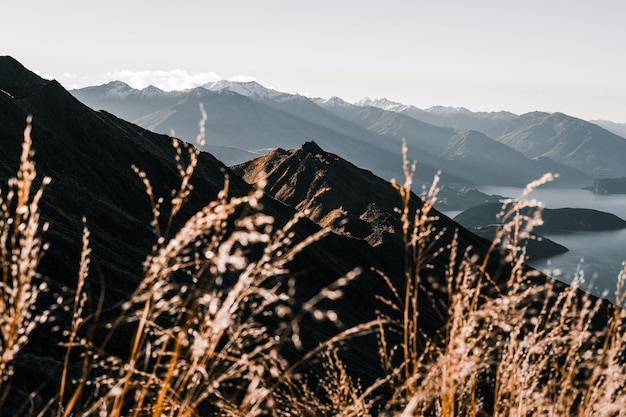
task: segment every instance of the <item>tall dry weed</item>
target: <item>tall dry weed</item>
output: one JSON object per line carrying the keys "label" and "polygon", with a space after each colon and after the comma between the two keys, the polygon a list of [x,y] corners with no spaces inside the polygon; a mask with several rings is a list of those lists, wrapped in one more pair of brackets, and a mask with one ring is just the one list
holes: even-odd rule
{"label": "tall dry weed", "polygon": [[[66,329],[64,369],[59,381],[59,393],[39,415],[52,412],[59,416],[207,416],[313,415],[354,416],[381,415],[426,416],[562,416],[626,416],[625,313],[572,287],[548,280],[524,265],[525,249],[520,244],[541,221],[540,215],[524,216],[524,200],[505,202],[502,211],[503,225],[486,255],[481,258],[468,249],[461,254],[456,237],[445,242],[433,208],[437,191],[436,179],[416,213],[409,211],[413,168],[404,156],[405,183],[396,186],[404,205],[399,208],[406,251],[404,286],[391,288],[395,299],[383,300],[399,314],[347,329],[291,362],[284,355],[286,347],[301,348],[299,323],[307,314],[318,320],[338,321],[337,313],[317,308],[322,299],[340,299],[343,288],[357,278],[356,270],[302,303],[295,300],[295,284],[287,265],[305,247],[329,232],[325,230],[298,242],[292,229],[302,215],[281,226],[261,211],[262,189],[256,189],[244,197],[228,197],[228,180],[220,195],[175,229],[173,220],[194,190],[191,183],[199,152],[196,148],[173,141],[181,185],[167,197],[155,196],[147,175],[135,167],[151,204],[156,245],[145,261],[143,279],[114,322],[97,323],[94,316],[85,316],[85,283],[89,275],[89,231],[85,225],[81,260],[70,329]],[[50,312],[35,305],[45,286],[35,272],[45,246],[40,239],[47,226],[40,224],[39,209],[43,186],[35,190],[36,170],[31,162],[30,120],[25,132],[20,169],[1,196],[0,247],[3,278],[0,290],[0,383],[4,389],[10,383],[14,359],[37,324],[46,321]],[[364,387],[341,360],[336,346],[352,337],[377,331],[383,377]],[[430,302],[422,290],[429,287],[446,302],[445,325],[435,336],[423,333],[420,305]],[[449,261],[442,281],[436,282],[429,274],[431,260],[448,253]],[[312,361],[321,361],[321,380],[309,385],[299,369]],[[111,332],[102,345],[84,337],[86,327],[103,325]],[[82,354],[82,377],[74,380],[68,371],[70,356]],[[127,343],[126,355],[107,354],[108,344]],[[623,306],[626,269],[620,275],[616,298]],[[488,268],[490,256],[503,260],[500,268]],[[527,191],[551,179],[547,176],[532,184]],[[120,341],[118,336],[131,329],[130,337]],[[400,338],[390,337],[389,330],[399,332]]]}
{"label": "tall dry weed", "polygon": [[[401,212],[408,258],[404,292],[400,292],[397,309],[404,313],[401,325],[403,362],[387,374],[394,378],[387,378],[395,392],[386,408],[388,413],[406,416],[559,416],[626,415],[624,388],[626,380],[624,311],[578,290],[576,283],[567,287],[544,277],[524,265],[525,249],[519,242],[530,238],[534,227],[541,224],[540,210],[535,210],[532,215],[523,215],[525,207],[537,204],[523,199],[535,188],[551,180],[554,176],[548,175],[528,185],[518,200],[504,202],[500,216],[503,223],[485,257],[481,259],[467,250],[458,262],[456,237],[452,243],[438,242],[440,235],[433,229],[431,211],[435,193],[431,187],[420,210],[412,217],[407,214],[411,171],[405,158],[406,183],[397,187],[405,204]],[[445,298],[448,304],[446,325],[440,335],[428,338],[419,333],[418,296],[418,286],[433,284],[428,279],[428,253],[435,255],[445,244],[450,249],[450,262],[446,273]],[[489,257],[501,256],[502,264],[495,273],[487,268]],[[620,276],[616,299],[623,300],[624,271]],[[390,355],[399,347],[382,345],[382,355]],[[581,271],[578,284],[584,278]]]}
{"label": "tall dry weed", "polygon": [[[299,214],[284,225],[276,226],[274,219],[261,211],[262,188],[256,189],[244,197],[228,197],[228,177],[218,197],[194,214],[171,237],[172,221],[192,191],[191,180],[199,152],[196,148],[173,140],[181,183],[180,188],[171,192],[169,205],[163,205],[164,197],[154,196],[148,176],[137,168],[133,168],[144,184],[151,204],[156,242],[144,265],[144,278],[128,301],[123,304],[121,316],[113,323],[107,344],[116,343],[116,332],[121,326],[134,328],[126,358],[103,353],[107,346],[96,346],[85,340],[79,347],[73,341],[76,330],[72,329],[69,346],[83,348],[90,365],[67,402],[60,404],[61,415],[154,416],[243,415],[289,415],[276,404],[296,404],[290,396],[302,391],[297,375],[298,369],[284,358],[285,345],[301,348],[299,323],[307,314],[318,320],[338,321],[336,313],[317,308],[321,301],[340,297],[341,289],[357,277],[356,271],[339,280],[304,302],[297,302],[294,296],[295,287],[287,266],[302,250],[328,233],[325,229],[298,242],[292,229],[304,215]],[[324,349],[319,348],[309,353],[309,357],[323,355]],[[163,206],[171,207],[169,214],[163,212]],[[76,295],[77,304],[82,302],[82,296]]]}
{"label": "tall dry weed", "polygon": [[16,356],[27,343],[32,332],[38,324],[46,322],[49,317],[49,311],[39,309],[37,302],[41,293],[47,290],[47,285],[37,273],[37,267],[46,247],[41,238],[48,226],[40,220],[39,209],[44,187],[50,182],[50,178],[44,177],[38,189],[35,185],[37,179],[35,166],[32,160],[31,117],[28,117],[23,142],[19,168],[16,177],[9,179],[7,186],[0,193],[0,259],[2,270],[2,280],[0,284],[0,387],[5,388],[13,373],[13,364]]}

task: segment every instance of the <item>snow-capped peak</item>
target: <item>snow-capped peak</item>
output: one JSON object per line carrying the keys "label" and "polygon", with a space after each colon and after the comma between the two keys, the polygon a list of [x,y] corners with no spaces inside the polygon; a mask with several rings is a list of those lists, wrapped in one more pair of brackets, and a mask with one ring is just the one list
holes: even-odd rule
{"label": "snow-capped peak", "polygon": [[138,91],[127,84],[121,81],[112,81],[108,83],[101,86],[101,87],[105,88],[105,96],[112,98],[124,98],[133,93]]}
{"label": "snow-capped peak", "polygon": [[359,106],[367,106],[376,107],[385,110],[398,112],[409,107],[411,107],[398,102],[397,102],[384,98],[375,99],[371,99],[366,97],[354,103]]}
{"label": "snow-capped peak", "polygon": [[316,98],[312,99],[313,102],[324,107],[324,106],[331,107],[349,107],[354,106],[354,105],[345,101],[339,97],[335,96],[333,96],[327,99],[320,98]]}
{"label": "snow-capped peak", "polygon": [[268,98],[273,99],[286,94],[275,90],[267,88],[254,81],[242,82],[223,80],[219,80],[219,81],[208,83],[203,86],[203,88],[213,91],[218,91],[227,90],[247,97],[256,98]]}

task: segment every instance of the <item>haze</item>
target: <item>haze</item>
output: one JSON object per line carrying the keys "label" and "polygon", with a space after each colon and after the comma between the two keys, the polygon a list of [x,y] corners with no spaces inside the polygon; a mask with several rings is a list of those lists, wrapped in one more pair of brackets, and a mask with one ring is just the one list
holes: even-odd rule
{"label": "haze", "polygon": [[188,88],[221,78],[254,79],[264,85],[289,92],[324,97],[336,95],[353,102],[365,96],[383,97],[424,108],[439,105],[466,107],[474,111],[506,110],[519,113],[535,110],[558,111],[586,119],[602,119],[626,123],[626,55],[622,52],[626,34],[626,3],[619,1],[536,1],[514,2],[490,1],[399,1],[393,2],[353,1],[337,2],[247,1],[217,2],[122,1],[92,2],[69,0],[52,2],[11,2],[4,5],[4,18],[0,30],[3,54],[12,55],[28,67],[38,70],[42,76],[56,79],[70,89],[121,79],[140,89],[152,83],[166,90]]}

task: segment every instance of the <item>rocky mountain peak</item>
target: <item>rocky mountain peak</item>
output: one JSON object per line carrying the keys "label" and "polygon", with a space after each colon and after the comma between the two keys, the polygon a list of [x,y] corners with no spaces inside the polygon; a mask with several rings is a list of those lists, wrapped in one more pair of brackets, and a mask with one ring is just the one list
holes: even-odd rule
{"label": "rocky mountain peak", "polygon": [[324,152],[315,141],[308,141],[304,143],[302,147],[302,151],[307,154],[317,155],[320,154],[324,153]]}

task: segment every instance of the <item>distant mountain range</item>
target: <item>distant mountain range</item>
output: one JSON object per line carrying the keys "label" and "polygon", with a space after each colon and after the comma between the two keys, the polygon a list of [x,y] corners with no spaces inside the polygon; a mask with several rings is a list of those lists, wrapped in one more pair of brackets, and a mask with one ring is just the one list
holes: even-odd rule
{"label": "distant mountain range", "polygon": [[507,112],[472,112],[463,108],[437,107],[426,110],[386,100],[376,100],[364,99],[356,104],[373,106],[388,110],[398,112],[433,125],[480,131],[486,135],[522,153],[529,158],[536,159],[547,158],[556,162],[583,172],[593,178],[605,176],[613,177],[624,176],[626,166],[620,160],[626,149],[626,126],[610,122],[597,121],[589,122],[560,113],[533,112],[519,115]]}
{"label": "distant mountain range", "polygon": [[206,126],[207,142],[205,149],[227,164],[241,163],[275,148],[295,148],[312,139],[323,148],[338,155],[387,179],[400,176],[400,152],[402,140],[406,140],[410,159],[417,161],[416,185],[427,184],[438,170],[442,171],[442,183],[454,185],[506,185],[521,186],[547,172],[560,173],[560,185],[587,186],[597,177],[626,176],[626,168],[617,157],[626,153],[626,140],[594,124],[558,113],[552,114],[537,112],[519,116],[509,112],[475,113],[463,108],[436,107],[425,110],[383,99],[376,100],[364,99],[352,105],[336,97],[329,99],[310,98],[266,88],[255,82],[218,81],[192,90],[165,92],[154,87],[137,90],[117,81],[99,86],[73,90],[72,94],[91,107],[103,109],[153,131],[169,134],[173,129],[178,137],[192,142],[198,133],[197,123],[200,118],[199,103],[203,102],[208,115]]}
{"label": "distant mountain range", "polygon": [[603,120],[592,120],[591,122],[613,133],[626,138],[626,123],[616,123],[611,121]]}

